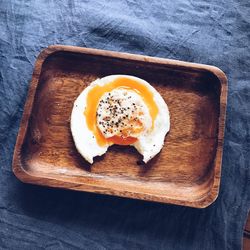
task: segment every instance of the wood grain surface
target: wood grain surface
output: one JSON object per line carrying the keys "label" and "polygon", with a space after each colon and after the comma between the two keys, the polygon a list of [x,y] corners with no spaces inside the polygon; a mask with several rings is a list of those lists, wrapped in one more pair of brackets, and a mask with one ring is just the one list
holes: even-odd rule
{"label": "wood grain surface", "polygon": [[[223,72],[216,67],[130,54],[67,46],[55,45],[44,50],[37,59],[24,111],[13,158],[13,171],[18,178],[25,182],[55,187],[100,193],[161,202],[198,207],[206,207],[216,199],[219,189],[227,91],[227,81]],[[70,117],[74,101],[84,88],[97,78],[103,77],[112,74],[124,74],[133,75],[144,79],[157,89],[165,100],[169,107],[171,118],[171,129],[165,140],[165,144],[160,154],[147,164],[142,164],[141,157],[133,147],[112,146],[104,156],[96,158],[94,164],[90,165],[80,156],[75,148],[70,129]]]}
{"label": "wood grain surface", "polygon": [[250,214],[249,212],[245,227],[244,231],[243,240],[243,249],[245,250],[249,250],[250,248]]}

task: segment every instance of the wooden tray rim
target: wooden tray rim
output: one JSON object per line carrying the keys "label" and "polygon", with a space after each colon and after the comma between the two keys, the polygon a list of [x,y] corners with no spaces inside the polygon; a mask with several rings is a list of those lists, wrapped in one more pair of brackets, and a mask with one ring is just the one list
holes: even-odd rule
{"label": "wooden tray rim", "polygon": [[[173,204],[178,205],[182,205],[199,208],[205,208],[214,202],[218,197],[221,174],[221,168],[223,148],[223,139],[224,135],[226,114],[227,94],[227,78],[224,72],[215,66],[187,62],[176,60],[125,53],[89,48],[61,45],[52,45],[42,50],[37,58],[35,64],[26,100],[14,151],[12,165],[13,172],[18,179],[25,183],[29,183],[38,185],[83,191],[112,195],[123,197],[145,200]],[[31,113],[33,107],[34,99],[39,80],[40,75],[44,61],[51,55],[60,51],[69,52],[99,56],[151,63],[180,68],[192,68],[193,70],[204,71],[208,71],[218,78],[221,84],[220,107],[220,111],[218,129],[218,142],[214,164],[214,181],[210,192],[205,196],[200,199],[191,201],[187,200],[181,200],[155,195],[151,195],[143,193],[130,192],[126,192],[96,185],[92,183],[79,183],[61,180],[56,178],[33,175],[31,174],[23,168],[21,160],[21,148],[25,138]]]}

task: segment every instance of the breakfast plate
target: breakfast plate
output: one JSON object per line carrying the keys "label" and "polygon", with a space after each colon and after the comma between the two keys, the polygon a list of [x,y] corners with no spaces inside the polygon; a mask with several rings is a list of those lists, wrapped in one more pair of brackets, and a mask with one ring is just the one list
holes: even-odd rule
{"label": "breakfast plate", "polygon": [[[59,45],[53,45],[43,50],[37,58],[17,138],[13,159],[13,173],[23,182],[47,186],[153,201],[202,208],[211,204],[218,196],[220,181],[225,118],[227,91],[227,80],[225,74],[217,67],[152,57],[93,49]],[[156,89],[167,103],[170,115],[171,127],[165,138],[161,152],[145,164],[141,155],[132,146],[112,145],[103,156],[96,157],[93,164],[88,163],[77,150],[71,132],[70,124],[73,105],[79,94],[96,79],[111,75],[128,75],[143,79]]]}

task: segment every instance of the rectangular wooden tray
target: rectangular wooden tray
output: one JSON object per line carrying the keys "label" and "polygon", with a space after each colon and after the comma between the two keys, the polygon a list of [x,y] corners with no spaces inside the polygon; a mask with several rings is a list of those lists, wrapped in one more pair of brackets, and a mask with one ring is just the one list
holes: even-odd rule
{"label": "rectangular wooden tray", "polygon": [[[227,80],[225,74],[218,68],[211,66],[123,53],[92,49],[58,45],[54,45],[43,50],[37,59],[32,78],[17,139],[13,160],[13,170],[15,174],[21,181],[40,185],[98,193],[203,208],[212,203],[218,197],[221,171],[222,149],[224,129],[227,91]],[[124,74],[133,75],[146,80],[158,90],[168,104],[171,117],[171,129],[165,140],[165,144],[160,154],[147,165],[141,165],[141,156],[132,147],[112,146],[104,156],[100,158],[91,166],[85,162],[76,150],[70,131],[70,117],[74,100],[84,88],[94,80],[112,74]]]}

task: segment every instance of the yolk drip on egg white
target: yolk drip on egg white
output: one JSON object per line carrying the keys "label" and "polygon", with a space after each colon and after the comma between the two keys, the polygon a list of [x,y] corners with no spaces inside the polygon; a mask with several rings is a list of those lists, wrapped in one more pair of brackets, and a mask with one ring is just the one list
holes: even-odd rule
{"label": "yolk drip on egg white", "polygon": [[127,145],[133,146],[143,157],[145,164],[161,151],[164,144],[165,137],[170,128],[170,116],[167,104],[154,87],[144,80],[133,76],[125,75],[110,75],[93,81],[89,86],[82,91],[75,101],[72,111],[70,124],[72,134],[76,148],[83,158],[91,164],[94,162],[94,158],[105,154],[110,146],[114,144]]}
{"label": "yolk drip on egg white", "polygon": [[[87,104],[84,113],[89,130],[91,130],[95,136],[97,142],[100,146],[104,146],[108,144],[114,144],[127,145],[132,144],[137,141],[137,135],[141,132],[154,127],[154,122],[158,112],[158,108],[154,100],[153,94],[147,87],[132,79],[124,78],[119,78],[102,86],[98,85],[94,86],[89,92],[87,96]],[[116,117],[112,117],[112,114],[118,116],[119,126],[117,124]],[[125,96],[119,100],[119,93]],[[107,101],[110,101],[111,106],[107,106]],[[112,107],[112,112],[109,112],[108,107]],[[129,96],[132,101],[128,103]],[[120,92],[115,93],[115,90],[120,90]],[[118,132],[115,128],[119,128]],[[116,124],[116,126],[112,125]]]}

